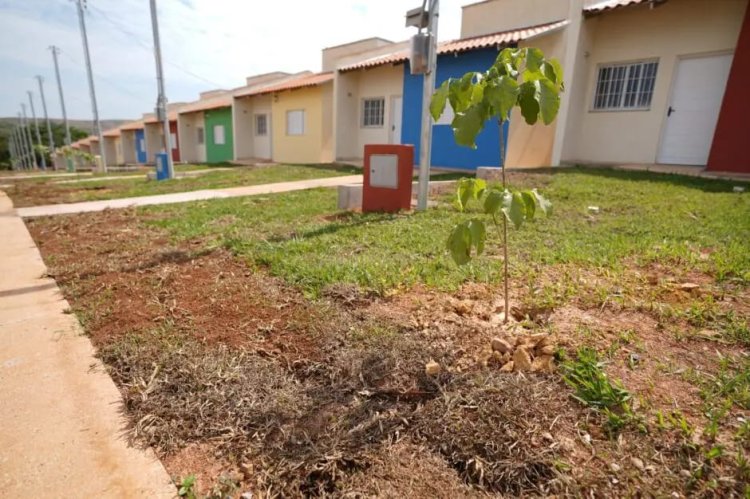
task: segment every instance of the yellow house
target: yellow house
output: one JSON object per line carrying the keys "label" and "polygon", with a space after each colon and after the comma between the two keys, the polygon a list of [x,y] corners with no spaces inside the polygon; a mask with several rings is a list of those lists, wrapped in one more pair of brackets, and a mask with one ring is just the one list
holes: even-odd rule
{"label": "yellow house", "polygon": [[333,126],[333,73],[325,72],[316,74],[302,76],[264,89],[261,94],[271,94],[272,158],[276,163],[326,163],[334,161]]}

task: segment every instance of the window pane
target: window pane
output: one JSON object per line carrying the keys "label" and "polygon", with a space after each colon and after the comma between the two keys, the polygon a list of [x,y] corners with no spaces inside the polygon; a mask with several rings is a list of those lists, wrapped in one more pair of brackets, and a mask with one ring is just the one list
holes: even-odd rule
{"label": "window pane", "polygon": [[291,111],[287,111],[286,117],[287,119],[286,127],[287,135],[304,135],[305,128],[304,124],[305,118],[305,110],[293,110]]}
{"label": "window pane", "polygon": [[204,130],[201,126],[196,129],[197,135],[197,143],[200,145],[204,144]]}
{"label": "window pane", "polygon": [[367,127],[382,127],[384,123],[385,98],[374,98],[372,99],[363,99],[362,120],[362,126]]}
{"label": "window pane", "polygon": [[256,114],[255,117],[255,132],[256,136],[265,136],[267,133],[267,115],[263,114]]}
{"label": "window pane", "polygon": [[222,125],[215,125],[213,129],[214,133],[214,144],[217,145],[224,145],[225,143],[225,139],[224,126]]}
{"label": "window pane", "polygon": [[593,106],[597,109],[613,109],[646,108],[650,106],[654,88],[658,63],[654,62],[644,63],[639,63],[604,66],[599,68]]}

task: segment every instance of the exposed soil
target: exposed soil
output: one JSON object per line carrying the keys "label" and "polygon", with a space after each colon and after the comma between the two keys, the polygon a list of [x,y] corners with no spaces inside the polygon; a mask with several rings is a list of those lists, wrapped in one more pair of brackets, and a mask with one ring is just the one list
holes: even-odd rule
{"label": "exposed soil", "polygon": [[[722,356],[731,357],[744,349],[695,334],[675,335],[674,330],[695,331],[684,319],[669,318],[646,303],[645,297],[659,297],[664,303],[679,302],[685,293],[712,293],[723,297],[720,307],[745,314],[750,299],[744,289],[719,289],[706,275],[672,276],[667,269],[634,269],[627,279],[644,288],[627,300],[593,301],[586,292],[561,305],[539,305],[522,289],[513,290],[512,326],[503,326],[495,290],[470,284],[453,296],[418,288],[383,299],[364,295],[352,286],[333,286],[317,302],[219,248],[208,248],[200,241],[174,242],[130,210],[32,220],[28,225],[49,267],[123,394],[133,440],[154,447],[174,478],[197,474],[199,493],[217,496],[253,491],[255,497],[339,496],[344,497],[459,497],[539,495],[741,495],[744,475],[731,463],[743,445],[732,438],[747,412],[733,407],[716,438],[654,425],[655,413],[680,412],[695,429],[706,425],[701,389],[685,373],[716,373]],[[511,333],[520,335],[543,331],[552,334],[555,345],[571,352],[584,344],[608,352],[606,371],[635,394],[634,409],[640,419],[614,435],[607,431],[604,417],[573,399],[559,373],[501,373],[489,346],[493,337]],[[718,441],[725,447],[724,456],[701,466],[702,454]],[[593,288],[611,284],[600,274],[577,276]],[[425,375],[425,364],[432,359],[443,367],[438,376]],[[700,286],[696,291],[675,288],[687,277]],[[564,269],[551,269],[538,280],[554,281]]]}

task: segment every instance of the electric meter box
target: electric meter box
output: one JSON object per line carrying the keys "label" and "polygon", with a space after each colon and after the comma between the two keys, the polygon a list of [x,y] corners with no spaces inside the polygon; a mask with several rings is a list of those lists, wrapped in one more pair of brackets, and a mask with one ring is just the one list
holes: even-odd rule
{"label": "electric meter box", "polygon": [[381,144],[365,145],[364,152],[364,181],[362,201],[362,212],[396,212],[400,210],[407,210],[411,208],[412,183],[414,164],[414,149],[412,145]]}
{"label": "electric meter box", "polygon": [[431,35],[426,33],[418,33],[411,38],[410,49],[410,71],[412,75],[423,74],[427,73],[429,65],[429,54],[431,42]]}

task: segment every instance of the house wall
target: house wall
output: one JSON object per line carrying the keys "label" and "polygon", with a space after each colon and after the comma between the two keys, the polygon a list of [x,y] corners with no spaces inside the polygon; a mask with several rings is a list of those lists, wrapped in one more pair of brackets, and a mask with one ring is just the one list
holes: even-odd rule
{"label": "house wall", "polygon": [[748,132],[745,122],[750,113],[750,100],[747,96],[748,81],[750,81],[750,4],[746,8],[743,26],[737,45],[719,118],[708,163],[708,171],[726,171],[750,173],[750,156],[747,152]]}
{"label": "house wall", "polygon": [[[146,140],[146,149],[148,161],[150,163],[155,161],[155,155],[164,151],[163,127],[163,123],[147,123],[144,125]],[[178,125],[176,121],[170,121],[170,131],[173,139],[171,143],[172,151],[172,161],[180,161]]]}
{"label": "house wall", "polygon": [[502,31],[511,30],[543,24],[566,19],[568,14],[568,0],[491,0],[464,6],[462,10],[461,38],[473,37]]}
{"label": "house wall", "polygon": [[[455,144],[451,124],[433,124],[431,164],[436,167],[446,167],[473,170],[480,166],[494,166],[500,164],[499,143],[499,126],[495,121],[489,121],[476,139],[476,150]],[[423,79],[422,75],[411,75],[408,61],[404,66],[402,144],[414,144],[415,162],[420,158],[420,141]],[[485,71],[493,64],[498,52],[495,48],[491,48],[454,55],[450,54],[438,56],[436,78],[436,87],[450,77],[460,77],[470,71]]]}
{"label": "house wall", "polygon": [[[272,104],[273,160],[282,163],[316,163],[332,161],[332,150],[325,150],[326,144],[332,145],[333,140],[332,129],[332,83],[324,85],[287,91],[275,94],[272,99]],[[286,113],[291,110],[305,110],[305,118],[304,135],[286,135]],[[325,114],[329,116],[324,119]]]}
{"label": "house wall", "polygon": [[121,146],[124,164],[132,164],[136,163],[136,152],[135,135],[135,131],[131,130],[123,130],[121,133]]}
{"label": "house wall", "polygon": [[[203,112],[178,114],[178,127],[180,139],[180,156],[182,160],[188,163],[206,163],[205,128],[205,121]],[[198,128],[204,129],[204,142],[201,144],[198,143]]]}
{"label": "house wall", "polygon": [[[204,113],[205,119],[206,161],[209,163],[216,163],[232,161],[234,158],[234,141],[232,111],[230,106],[225,108],[215,109],[209,110]],[[224,125],[225,144],[216,144],[214,134],[214,127],[220,125]]]}
{"label": "house wall", "polygon": [[112,137],[104,137],[105,151],[108,166],[114,166],[119,164],[117,154],[116,138]]}
{"label": "house wall", "polygon": [[[517,107],[511,113],[510,124],[508,128],[508,146],[506,156],[506,163],[507,167],[520,168],[548,166],[552,164],[552,154],[556,133],[556,126],[546,126],[540,122],[531,126],[526,123]],[[557,31],[544,36],[519,43],[519,47],[526,47],[533,46],[543,51],[546,57],[562,60],[566,44],[563,31]]]}
{"label": "house wall", "polygon": [[[386,144],[391,143],[390,134],[392,119],[391,101],[393,97],[402,95],[404,82],[404,72],[401,66],[386,65],[364,70],[360,70],[337,74],[336,85],[336,93],[338,101],[336,107],[336,127],[338,132],[336,158],[341,159],[358,159],[363,157],[363,151],[365,144]],[[379,127],[363,127],[363,114],[364,98],[384,97],[384,124]],[[395,142],[401,141],[399,136]]]}
{"label": "house wall", "polygon": [[[268,143],[272,144],[272,122],[271,95],[259,95],[257,96],[235,98],[234,106],[235,158],[244,158],[271,159],[271,149]],[[268,122],[267,136],[257,136],[255,128],[255,114],[266,114]]]}
{"label": "house wall", "polygon": [[139,129],[135,131],[135,141],[136,159],[137,163],[142,164],[146,164],[148,161],[146,145],[145,138],[145,129]]}
{"label": "house wall", "polygon": [[[676,65],[681,57],[734,51],[748,0],[713,0],[709,8],[704,0],[672,0],[653,10],[646,5],[620,9],[602,14],[586,21],[592,24],[590,41],[578,49],[589,54],[585,66],[585,99],[574,104],[583,110],[579,118],[569,124],[566,135],[579,134],[566,148],[562,161],[606,163],[656,163]],[[634,61],[658,57],[659,64],[651,108],[646,111],[620,111],[596,112],[591,110],[595,89],[597,69],[600,64]]]}

